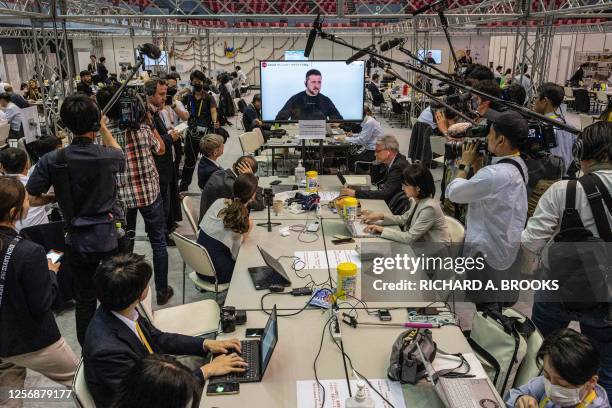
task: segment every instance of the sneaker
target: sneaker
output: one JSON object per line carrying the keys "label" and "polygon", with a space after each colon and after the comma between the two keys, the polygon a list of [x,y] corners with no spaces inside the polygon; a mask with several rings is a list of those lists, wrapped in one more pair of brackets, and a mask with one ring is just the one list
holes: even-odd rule
{"label": "sneaker", "polygon": [[167,288],[163,290],[159,291],[157,291],[157,303],[160,307],[168,303],[169,299],[174,295],[173,289],[171,286],[167,286]]}

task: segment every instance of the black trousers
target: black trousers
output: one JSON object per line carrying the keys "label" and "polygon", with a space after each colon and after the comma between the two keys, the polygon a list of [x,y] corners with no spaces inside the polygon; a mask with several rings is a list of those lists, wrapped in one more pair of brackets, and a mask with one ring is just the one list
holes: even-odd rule
{"label": "black trousers", "polygon": [[117,250],[101,253],[82,253],[73,251],[71,247],[67,245],[67,250],[69,257],[74,279],[74,292],[76,303],[75,313],[77,336],[79,343],[83,345],[87,328],[89,323],[93,317],[97,306],[97,300],[93,277],[99,264],[110,257],[116,254]]}
{"label": "black trousers", "polygon": [[197,136],[197,133],[193,134],[189,130],[185,139],[185,144],[184,153],[185,159],[180,182],[179,191],[183,192],[188,190],[191,183],[199,154],[199,145],[201,138]]}

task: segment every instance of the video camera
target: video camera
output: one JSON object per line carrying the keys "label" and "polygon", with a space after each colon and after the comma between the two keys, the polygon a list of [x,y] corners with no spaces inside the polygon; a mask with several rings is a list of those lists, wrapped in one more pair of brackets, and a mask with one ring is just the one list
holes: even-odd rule
{"label": "video camera", "polygon": [[487,152],[487,136],[489,132],[489,125],[482,125],[474,127],[469,126],[461,133],[453,134],[452,137],[462,139],[458,140],[447,141],[445,144],[445,158],[449,160],[453,160],[459,157],[461,157],[462,153],[463,144],[467,142],[474,142],[478,144],[477,149],[478,154],[483,155]]}
{"label": "video camera", "polygon": [[137,90],[133,89],[130,89],[125,91],[123,95],[119,98],[118,102],[120,114],[119,125],[121,129],[127,129],[136,130],[140,129],[141,124],[147,112],[146,105],[143,98],[139,95]]}

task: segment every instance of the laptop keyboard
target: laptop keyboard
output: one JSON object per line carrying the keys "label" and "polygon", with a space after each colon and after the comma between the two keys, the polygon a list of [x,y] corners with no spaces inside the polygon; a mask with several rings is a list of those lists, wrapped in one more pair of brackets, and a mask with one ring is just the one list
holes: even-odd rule
{"label": "laptop keyboard", "polygon": [[243,340],[241,343],[242,357],[249,366],[245,372],[239,373],[238,372],[230,373],[224,377],[229,381],[237,381],[241,382],[254,381],[258,381],[259,371],[259,341],[247,340],[248,341]]}
{"label": "laptop keyboard", "polygon": [[468,381],[464,381],[460,379],[448,379],[450,380],[441,379],[443,382],[443,388],[450,407],[457,408],[478,408],[478,405],[474,402],[471,383]]}

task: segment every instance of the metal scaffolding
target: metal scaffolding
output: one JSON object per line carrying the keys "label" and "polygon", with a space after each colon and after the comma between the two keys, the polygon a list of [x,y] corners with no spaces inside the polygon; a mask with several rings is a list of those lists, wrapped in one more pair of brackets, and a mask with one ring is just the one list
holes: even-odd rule
{"label": "metal scaffolding", "polygon": [[[414,55],[420,55],[419,50],[430,50],[430,37],[429,30],[422,28],[425,23],[423,19],[419,18],[415,18],[413,21],[413,33],[411,51]],[[412,87],[410,93],[411,97],[410,124],[410,128],[413,119],[415,120],[426,107],[427,101],[427,97],[413,88]],[[422,88],[426,88],[426,84],[430,79],[425,78],[411,70],[410,70],[408,75],[410,82]]]}

